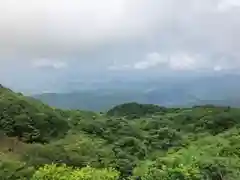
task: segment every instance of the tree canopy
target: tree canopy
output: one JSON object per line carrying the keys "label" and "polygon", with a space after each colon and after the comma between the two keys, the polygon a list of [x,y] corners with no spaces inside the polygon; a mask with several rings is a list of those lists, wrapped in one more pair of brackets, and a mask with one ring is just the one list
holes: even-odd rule
{"label": "tree canopy", "polygon": [[161,106],[132,103],[122,104],[111,109],[106,113],[100,113],[78,110],[63,110],[50,107],[34,99],[26,97],[1,86],[0,91],[0,178],[10,180],[20,179],[41,180],[75,179],[84,180],[116,180],[120,179],[163,180],[233,180],[240,179],[240,109],[228,107],[219,107],[211,105],[199,106],[188,108],[166,108]]}

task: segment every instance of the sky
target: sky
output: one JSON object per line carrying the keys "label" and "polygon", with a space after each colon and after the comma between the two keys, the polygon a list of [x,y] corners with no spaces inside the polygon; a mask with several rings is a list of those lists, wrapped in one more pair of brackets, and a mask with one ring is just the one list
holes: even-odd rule
{"label": "sky", "polygon": [[47,85],[54,87],[63,81],[76,80],[86,80],[92,77],[103,79],[114,74],[122,74],[131,76],[135,74],[144,76],[152,73],[156,75],[163,73],[170,74],[177,74],[187,72],[206,72],[221,73],[226,71],[237,72],[240,68],[240,0],[100,0],[13,0],[0,0],[0,82],[8,86],[29,89],[36,87],[41,89]]}

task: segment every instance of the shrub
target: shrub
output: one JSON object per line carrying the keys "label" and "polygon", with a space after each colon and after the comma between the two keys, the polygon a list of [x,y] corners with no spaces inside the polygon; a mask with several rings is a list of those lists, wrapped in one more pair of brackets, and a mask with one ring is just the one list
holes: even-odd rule
{"label": "shrub", "polygon": [[44,165],[46,166],[40,168],[36,171],[31,179],[32,180],[117,180],[119,177],[119,173],[113,169],[96,169],[89,167],[85,167],[81,169],[75,169],[64,165],[58,166],[53,164],[51,165]]}

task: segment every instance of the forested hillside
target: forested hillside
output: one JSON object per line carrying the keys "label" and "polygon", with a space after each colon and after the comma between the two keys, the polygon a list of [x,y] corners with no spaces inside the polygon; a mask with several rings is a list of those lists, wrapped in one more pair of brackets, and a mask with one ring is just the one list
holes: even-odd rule
{"label": "forested hillside", "polygon": [[18,179],[43,180],[116,180],[120,179],[163,180],[231,180],[240,179],[240,109],[228,107],[219,107],[208,105],[189,108],[168,108],[152,105],[129,103],[116,106],[105,113],[97,113],[78,110],[60,110],[45,105],[38,101],[13,92],[6,88],[0,86],[0,169],[0,177],[4,180],[14,180]]}

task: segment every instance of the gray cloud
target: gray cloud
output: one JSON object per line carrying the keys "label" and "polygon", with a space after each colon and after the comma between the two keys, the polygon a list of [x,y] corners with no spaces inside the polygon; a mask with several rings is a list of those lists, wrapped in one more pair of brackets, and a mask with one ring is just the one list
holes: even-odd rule
{"label": "gray cloud", "polygon": [[[62,55],[76,51],[85,50],[99,44],[110,43],[119,40],[139,37],[144,35],[149,32],[154,25],[158,16],[155,16],[156,12],[151,13],[152,4],[157,4],[141,0],[134,0],[130,1],[124,0],[117,0],[113,1],[109,0],[104,0],[100,1],[92,0],[87,1],[83,0],[80,1],[76,0],[70,2],[65,0],[45,0],[41,1],[33,0],[24,0],[20,2],[16,0],[8,0],[10,1],[0,0],[0,31],[1,43],[0,45],[2,53],[16,54],[21,53],[42,56],[46,56],[50,55],[54,56],[59,54]],[[149,7],[145,10],[148,5]]]}
{"label": "gray cloud", "polygon": [[[24,67],[28,66],[37,59],[45,58],[49,61],[53,59],[52,63],[46,63],[54,67],[54,63],[74,59],[82,64],[80,68],[85,64],[95,62],[94,66],[109,67],[118,69],[122,67],[126,69],[135,65],[135,69],[147,69],[151,67],[156,66],[173,69],[191,69],[202,68],[219,69],[240,67],[240,23],[239,19],[240,13],[240,4],[238,0],[119,0],[74,0],[70,1],[64,0],[0,0],[0,66],[7,68],[7,61],[17,62],[22,64],[28,62]],[[154,52],[160,56],[166,56],[171,58],[167,66],[155,57],[150,60],[145,57]],[[131,45],[133,42],[139,42],[139,45]],[[92,55],[100,53],[99,57]],[[126,47],[121,46],[126,43]],[[120,46],[121,50],[117,49]]]}

